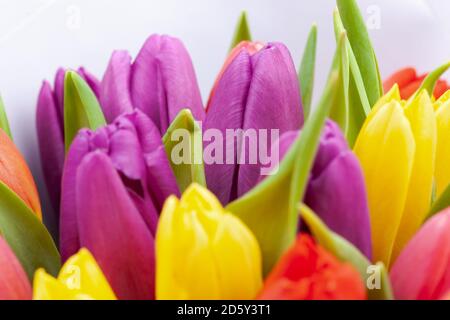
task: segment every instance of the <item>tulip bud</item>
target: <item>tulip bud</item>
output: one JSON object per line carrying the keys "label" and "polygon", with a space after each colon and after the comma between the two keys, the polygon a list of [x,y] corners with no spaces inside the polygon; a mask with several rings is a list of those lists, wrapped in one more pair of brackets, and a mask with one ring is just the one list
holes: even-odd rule
{"label": "tulip bud", "polygon": [[395,296],[398,299],[440,299],[450,292],[450,207],[429,219],[411,240],[400,254],[398,258],[395,262],[390,273]]}
{"label": "tulip bud", "polygon": [[61,269],[57,279],[46,273],[44,269],[38,269],[35,274],[33,286],[33,299],[40,300],[115,300],[116,298],[103,273],[94,258],[89,251],[83,248],[76,254],[67,260]]}
{"label": "tulip bud", "polygon": [[0,300],[27,300],[31,299],[31,287],[26,274],[24,270],[14,254],[9,247],[5,240],[0,235]]}
{"label": "tulip bud", "polygon": [[312,238],[306,234],[299,234],[296,241],[279,260],[265,281],[264,286],[257,298],[267,300],[339,300],[346,299],[359,300],[367,298],[366,291],[362,280],[358,272],[351,264],[339,262],[336,258],[319,245],[315,244]]}
{"label": "tulip bud", "polygon": [[[303,122],[303,114],[298,81],[295,68],[288,49],[281,43],[270,43],[264,46],[259,43],[252,43],[244,42],[232,51],[217,79],[212,91],[207,108],[206,118],[203,129],[218,129],[225,138],[227,130],[254,130],[258,132],[262,129],[268,130],[277,129],[280,134],[290,130],[296,130],[300,128]],[[249,155],[249,142],[243,148],[242,143],[231,141],[223,142],[222,155],[228,159],[234,159],[233,163],[206,163],[205,170],[208,187],[217,195],[222,204],[226,204],[247,192],[256,184],[259,178],[260,158],[257,164],[238,164],[238,155]],[[272,144],[268,140],[266,150],[270,150]],[[205,143],[205,148],[209,143]]]}
{"label": "tulip bud", "polygon": [[432,194],[436,146],[436,122],[434,112],[430,98],[425,90],[421,92],[411,101],[401,101],[397,85],[386,96],[382,97],[367,118],[360,132],[355,145],[354,150],[360,161],[363,170],[368,193],[369,209],[371,218],[372,230],[373,257],[375,261],[381,261],[388,267],[408,241],[419,228],[428,213]]}
{"label": "tulip bud", "polygon": [[253,299],[261,288],[262,280],[262,266],[260,250],[256,239],[250,230],[234,215],[225,211],[215,196],[206,189],[196,184],[192,184],[183,194],[180,200],[173,196],[168,198],[162,211],[156,238],[156,280],[156,299]]}
{"label": "tulip bud", "polygon": [[[59,210],[61,187],[61,179],[64,162],[65,153],[64,140],[64,79],[66,70],[60,68],[56,73],[53,90],[47,81],[43,82],[38,98],[36,114],[36,123],[41,163],[46,186],[49,194],[53,209],[58,212]],[[83,68],[79,68],[77,72],[83,78],[93,91],[98,95],[100,85],[97,79]]]}
{"label": "tulip bud", "polygon": [[60,240],[61,252],[63,260],[74,254],[82,247],[86,247],[95,257],[119,299],[149,299],[154,297],[154,249],[153,245],[158,215],[166,198],[170,195],[179,193],[158,129],[142,112],[137,110],[132,113],[120,116],[112,124],[94,131],[81,130],[73,142],[67,156],[62,182],[61,218],[60,223],[61,236]]}
{"label": "tulip bud", "polygon": [[[387,92],[396,84],[398,85],[400,91],[400,95],[402,99],[407,99],[411,97],[419,88],[425,78],[426,78],[427,74],[418,75],[415,69],[410,67],[406,67],[397,71],[388,78],[383,82],[384,91]],[[437,82],[433,93],[434,97],[438,98],[450,88],[445,80],[440,79]]]}

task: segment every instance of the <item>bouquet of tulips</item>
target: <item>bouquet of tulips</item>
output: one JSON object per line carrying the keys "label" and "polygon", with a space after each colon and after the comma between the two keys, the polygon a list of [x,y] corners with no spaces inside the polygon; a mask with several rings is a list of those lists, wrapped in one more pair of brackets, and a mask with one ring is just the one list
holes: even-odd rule
{"label": "bouquet of tulips", "polygon": [[[365,23],[354,0],[338,0],[334,16],[336,50],[326,85],[316,105],[312,106],[317,27],[311,29],[298,73],[286,46],[279,42],[252,42],[245,14],[241,17],[230,52],[213,85],[206,107],[202,102],[192,62],[181,40],[168,36],[150,35],[134,60],[127,51],[114,51],[101,81],[86,70],[58,70],[53,85],[44,81],[37,101],[36,124],[43,173],[54,212],[42,212],[36,187],[25,161],[14,144],[2,104],[0,110],[0,299],[415,299],[450,299],[450,90],[441,76],[450,66],[450,62],[421,77],[413,68],[402,69],[382,83]],[[51,233],[46,225],[58,225]]]}

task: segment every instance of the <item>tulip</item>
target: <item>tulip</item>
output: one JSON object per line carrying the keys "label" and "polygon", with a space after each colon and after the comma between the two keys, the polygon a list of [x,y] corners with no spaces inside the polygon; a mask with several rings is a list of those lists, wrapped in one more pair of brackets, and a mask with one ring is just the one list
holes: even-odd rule
{"label": "tulip", "polygon": [[436,117],[437,129],[437,137],[436,160],[435,174],[436,190],[436,196],[439,197],[442,193],[450,184],[450,133],[450,91],[448,91],[440,97],[434,104],[434,108]]}
{"label": "tulip", "polygon": [[[399,87],[400,91],[400,95],[402,99],[407,99],[413,95],[419,88],[421,84],[427,75],[427,74],[418,75],[415,69],[410,67],[406,67],[397,71],[384,81],[383,86],[385,92],[388,92],[396,83]],[[446,81],[442,79],[437,81],[433,94],[435,98],[438,98],[450,88]]]}
{"label": "tulip", "polygon": [[406,246],[393,265],[390,275],[395,296],[398,299],[440,299],[450,292],[450,207],[432,217],[428,220]]}
{"label": "tulip", "polygon": [[[330,229],[341,235],[356,246],[364,254],[369,258],[371,257],[371,237],[369,215],[366,191],[363,174],[357,158],[349,147],[338,125],[331,120],[327,120],[324,128],[304,199],[304,203],[320,216]],[[278,148],[274,147],[272,151],[279,150],[279,156],[281,160],[299,135],[299,131],[289,131],[282,135],[278,142]]]}
{"label": "tulip", "polygon": [[156,237],[156,295],[157,299],[253,299],[261,288],[262,282],[262,265],[260,249],[256,239],[250,230],[235,216],[224,209],[218,200],[211,192],[197,184],[191,184],[179,200],[174,195],[168,198],[162,211]]}
{"label": "tulip", "polygon": [[170,124],[183,108],[189,108],[196,120],[203,120],[204,114],[203,106],[192,62],[186,49],[179,39],[168,36],[152,35],[147,40],[132,64],[130,54],[125,51],[114,51],[102,81],[100,99],[101,104],[108,122],[112,122],[116,117],[124,112],[129,112],[134,107],[139,109],[149,116],[159,129],[162,136],[165,133]]}
{"label": "tulip", "polygon": [[374,107],[363,125],[356,142],[354,150],[361,163],[366,183],[372,228],[373,257],[375,261],[381,261],[388,267],[408,241],[419,228],[428,213],[432,194],[436,146],[436,121],[431,100],[425,89],[417,95],[410,101],[401,101],[398,87],[394,86]]}
{"label": "tulip", "polygon": [[67,156],[62,181],[61,215],[60,226],[61,233],[60,244],[63,261],[78,251],[81,247],[85,247],[93,254],[119,299],[150,299],[154,297],[154,237],[159,213],[166,198],[170,195],[179,193],[177,185],[163,146],[158,128],[141,112],[137,110],[132,113],[120,116],[112,124],[94,131],[84,129],[80,131],[72,143]]}
{"label": "tulip", "polygon": [[[278,129],[280,134],[290,130],[296,130],[300,128],[303,122],[303,116],[298,81],[294,65],[288,49],[281,43],[270,43],[264,46],[258,43],[245,42],[232,51],[217,79],[209,100],[204,126],[205,130],[218,129],[225,138],[227,129],[245,131],[249,129],[258,130],[263,129],[267,130]],[[238,164],[238,154],[248,154],[249,148],[249,142],[244,149],[241,144],[227,141],[223,146],[223,155],[234,159],[234,163],[220,164],[221,163],[206,164],[205,171],[208,187],[213,191],[224,205],[249,191],[258,182],[260,164]],[[271,147],[270,140],[266,147],[268,151]],[[210,144],[205,142],[205,152]]]}
{"label": "tulip", "polygon": [[[38,98],[36,114],[36,122],[41,164],[46,185],[53,209],[57,212],[59,212],[61,188],[61,178],[63,169],[65,153],[64,140],[64,79],[66,70],[59,68],[56,74],[53,89],[48,81],[43,82]],[[83,79],[87,82],[93,91],[98,97],[100,85],[97,79],[83,68],[79,68],[78,72]]]}
{"label": "tulip", "polygon": [[9,247],[5,240],[0,235],[0,300],[27,300],[31,299],[31,287],[26,274],[24,270],[16,257]]}
{"label": "tulip", "polygon": [[67,260],[67,261],[61,269],[57,279],[46,273],[44,269],[38,269],[35,274],[33,288],[33,299],[39,300],[115,300],[116,298],[103,273],[94,258],[88,250],[82,248],[79,252]]}
{"label": "tulip", "polygon": [[341,262],[319,245],[307,234],[299,234],[295,242],[280,259],[271,272],[265,281],[264,286],[258,297],[259,299],[270,300],[340,300],[344,299],[361,300],[367,298],[364,284],[358,272],[351,264]]}
{"label": "tulip", "polygon": [[22,155],[7,134],[0,128],[0,182],[4,184],[18,196],[36,215],[40,219],[42,219],[42,213],[37,189],[31,173]]}

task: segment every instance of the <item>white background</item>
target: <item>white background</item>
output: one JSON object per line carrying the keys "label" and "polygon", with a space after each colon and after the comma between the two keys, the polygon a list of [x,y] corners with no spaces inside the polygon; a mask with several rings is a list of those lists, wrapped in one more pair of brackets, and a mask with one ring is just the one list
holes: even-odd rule
{"label": "white background", "polygon": [[[191,54],[204,100],[223,61],[230,43],[236,22],[241,10],[246,9],[254,39],[266,41],[282,41],[290,48],[294,61],[298,65],[309,28],[314,21],[318,24],[319,32],[315,98],[319,93],[328,72],[330,62],[335,46],[332,25],[332,14],[335,4],[334,0],[169,0],[161,1],[135,0],[0,0],[0,91],[3,97],[16,143],[26,158],[39,185],[45,208],[47,203],[40,170],[35,130],[35,107],[38,92],[43,78],[53,80],[54,73],[59,66],[75,68],[82,65],[98,76],[102,76],[111,53],[115,49],[128,49],[134,57],[147,37],[153,33],[170,34],[181,38]],[[410,65],[417,67],[419,71],[427,71],[450,59],[450,0],[360,0],[359,3],[365,19],[375,19],[375,27],[369,30],[379,61],[383,78],[399,67]]]}

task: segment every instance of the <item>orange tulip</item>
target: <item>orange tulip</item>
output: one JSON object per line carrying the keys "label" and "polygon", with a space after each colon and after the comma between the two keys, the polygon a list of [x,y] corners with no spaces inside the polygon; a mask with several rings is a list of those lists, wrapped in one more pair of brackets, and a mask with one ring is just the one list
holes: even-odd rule
{"label": "orange tulip", "polygon": [[8,187],[37,215],[39,219],[42,219],[41,207],[36,186],[31,173],[22,155],[8,136],[4,131],[0,129],[0,181]]}
{"label": "orange tulip", "polygon": [[[396,82],[399,86],[401,98],[406,100],[419,88],[421,84],[424,79],[428,74],[417,75],[416,69],[409,67],[398,70],[383,82],[384,91],[388,92]],[[437,99],[450,88],[446,81],[441,79],[437,81],[433,95]]]}

